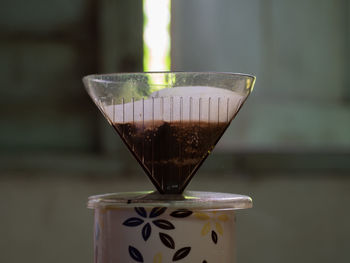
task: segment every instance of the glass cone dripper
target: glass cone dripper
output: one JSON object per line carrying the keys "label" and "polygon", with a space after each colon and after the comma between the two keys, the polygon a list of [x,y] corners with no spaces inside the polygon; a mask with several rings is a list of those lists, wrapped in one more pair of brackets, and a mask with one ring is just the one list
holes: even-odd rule
{"label": "glass cone dripper", "polygon": [[89,94],[111,125],[113,126],[142,167],[160,193],[181,193],[185,188],[203,162],[212,150],[253,89],[255,77],[242,74],[220,73],[154,72],[156,73],[136,73],[93,75],[84,77],[84,83]]}

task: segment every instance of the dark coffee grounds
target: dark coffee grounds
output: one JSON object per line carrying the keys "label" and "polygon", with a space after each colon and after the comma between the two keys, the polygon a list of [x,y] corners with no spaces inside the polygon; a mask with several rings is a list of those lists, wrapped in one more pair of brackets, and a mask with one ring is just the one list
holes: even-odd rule
{"label": "dark coffee grounds", "polygon": [[189,181],[205,159],[212,150],[222,135],[229,123],[217,123],[199,122],[195,123],[185,122],[177,122],[149,121],[151,122],[123,123],[114,123],[115,128],[122,138],[130,150],[139,162],[157,188],[162,193],[181,193]]}

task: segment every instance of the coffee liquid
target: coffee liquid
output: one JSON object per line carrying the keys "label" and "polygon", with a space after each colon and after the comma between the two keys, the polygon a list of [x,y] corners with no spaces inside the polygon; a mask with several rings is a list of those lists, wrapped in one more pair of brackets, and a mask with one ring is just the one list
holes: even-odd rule
{"label": "coffee liquid", "polygon": [[222,136],[229,123],[225,122],[211,123],[213,122],[190,122],[186,121],[178,122],[150,121],[145,122],[125,123],[114,123],[113,125],[131,151],[134,155],[157,188],[162,193],[166,192],[174,194],[182,192],[194,174]]}

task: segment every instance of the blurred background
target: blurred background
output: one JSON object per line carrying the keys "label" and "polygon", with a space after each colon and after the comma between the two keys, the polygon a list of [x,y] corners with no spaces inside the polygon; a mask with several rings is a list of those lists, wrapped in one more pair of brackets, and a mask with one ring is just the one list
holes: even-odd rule
{"label": "blurred background", "polygon": [[126,72],[149,70],[216,71],[252,73],[257,76],[256,88],[238,116],[191,183],[189,189],[228,192],[250,195],[254,201],[254,209],[238,211],[238,262],[316,262],[349,262],[350,210],[350,2],[346,0],[175,0],[120,1],[116,0],[0,0],[0,209],[0,262],[52,262],[93,262],[92,248],[93,212],[86,208],[87,197],[94,194],[121,191],[149,190],[154,188],[120,140],[90,100],[81,82],[82,76],[93,73]]}

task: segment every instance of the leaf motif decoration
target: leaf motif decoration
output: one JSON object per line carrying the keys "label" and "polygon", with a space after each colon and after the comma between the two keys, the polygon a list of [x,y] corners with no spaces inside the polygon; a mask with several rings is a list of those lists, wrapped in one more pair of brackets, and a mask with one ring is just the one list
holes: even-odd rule
{"label": "leaf motif decoration", "polygon": [[141,224],[145,221],[139,218],[133,217],[130,218],[123,222],[123,225],[130,227],[133,227],[141,225]]}
{"label": "leaf motif decoration", "polygon": [[159,235],[161,242],[167,247],[171,249],[175,249],[175,243],[172,237],[164,233],[161,233],[160,231]]}
{"label": "leaf motif decoration", "polygon": [[184,218],[190,216],[193,212],[187,209],[179,209],[174,211],[169,215],[176,218]]}
{"label": "leaf motif decoration", "polygon": [[136,213],[142,217],[147,218],[147,213],[145,209],[146,208],[140,207],[135,207],[135,211],[138,212]]}
{"label": "leaf motif decoration", "polygon": [[212,241],[216,244],[217,244],[218,239],[217,235],[215,231],[212,231],[211,234]]}
{"label": "leaf motif decoration", "polygon": [[147,225],[146,223],[142,229],[142,236],[145,242],[146,241],[147,241],[151,234],[151,226],[148,222]]}
{"label": "leaf motif decoration", "polygon": [[154,256],[153,263],[162,263],[162,254],[161,253],[158,253]]}
{"label": "leaf motif decoration", "polygon": [[218,221],[216,224],[216,228],[217,232],[221,235],[223,235],[223,230],[222,226]]}
{"label": "leaf motif decoration", "polygon": [[195,213],[194,214],[194,215],[197,219],[202,220],[208,220],[210,219],[209,215],[205,214],[206,213],[197,212]]}
{"label": "leaf motif decoration", "polygon": [[204,236],[209,233],[209,232],[211,228],[211,224],[212,223],[208,222],[205,224],[204,225],[201,231],[201,235]]}
{"label": "leaf motif decoration", "polygon": [[144,262],[143,259],[143,257],[140,251],[134,247],[130,246],[129,247],[129,254],[131,257],[132,258],[136,261],[139,262]]}
{"label": "leaf motif decoration", "polygon": [[164,213],[167,208],[165,207],[156,207],[152,209],[150,213],[150,217],[149,215],[150,218],[154,218],[159,216]]}
{"label": "leaf motif decoration", "polygon": [[191,247],[185,247],[183,248],[182,248],[176,251],[174,255],[172,260],[175,261],[176,261],[180,260],[184,258],[190,253]]}
{"label": "leaf motif decoration", "polygon": [[166,220],[161,219],[157,219],[152,221],[154,225],[155,224],[158,227],[162,229],[169,230],[175,229],[174,225],[170,222]]}

